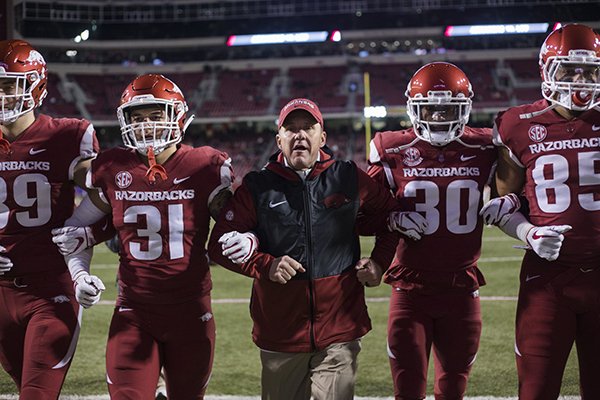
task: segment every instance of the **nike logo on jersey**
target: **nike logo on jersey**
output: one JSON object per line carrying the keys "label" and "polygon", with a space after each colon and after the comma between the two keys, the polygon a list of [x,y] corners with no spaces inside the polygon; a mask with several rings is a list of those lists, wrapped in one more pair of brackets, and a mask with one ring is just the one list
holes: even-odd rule
{"label": "nike logo on jersey", "polygon": [[537,278],[541,277],[541,275],[535,275],[531,276],[527,275],[525,281],[528,282]]}
{"label": "nike logo on jersey", "polygon": [[45,151],[47,150],[45,149],[37,149],[37,150],[33,148],[32,147],[29,151],[29,154],[33,156],[34,155],[36,155]]}
{"label": "nike logo on jersey", "polygon": [[132,308],[122,307],[123,306],[119,307],[118,311],[121,312],[125,312],[134,310]]}
{"label": "nike logo on jersey", "polygon": [[274,208],[285,203],[287,203],[287,200],[283,200],[285,201],[279,201],[281,202],[273,203],[271,200],[269,203],[269,208]]}
{"label": "nike logo on jersey", "polygon": [[461,155],[460,158],[460,160],[464,162],[475,158],[477,157],[476,155],[470,156]]}
{"label": "nike logo on jersey", "polygon": [[189,176],[182,178],[174,178],[173,180],[173,184],[177,185],[178,184],[179,184],[189,179],[191,177]]}
{"label": "nike logo on jersey", "polygon": [[592,131],[599,131],[600,129],[600,125],[596,126],[598,125],[592,125]]}

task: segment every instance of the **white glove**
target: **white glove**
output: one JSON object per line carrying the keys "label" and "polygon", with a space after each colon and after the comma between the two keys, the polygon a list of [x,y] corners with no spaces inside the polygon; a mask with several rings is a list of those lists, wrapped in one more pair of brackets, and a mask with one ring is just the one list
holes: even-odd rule
{"label": "white glove", "polygon": [[[13,267],[13,263],[12,262],[8,257],[0,256],[0,276],[5,274],[7,272]],[[0,246],[0,253],[6,253],[6,248],[2,246]]]}
{"label": "white glove", "polygon": [[242,264],[249,260],[258,247],[259,241],[256,235],[251,232],[239,233],[241,232],[234,231],[223,234],[218,241],[222,246],[222,254],[227,257],[233,262],[237,264]]}
{"label": "white glove", "polygon": [[406,236],[414,240],[420,240],[428,226],[428,222],[422,215],[417,212],[409,211],[411,212],[403,212],[395,211],[390,213],[388,220],[388,229],[391,231],[397,231]]}
{"label": "white glove", "polygon": [[492,199],[485,204],[478,214],[483,218],[483,222],[487,225],[496,225],[501,226],[505,224],[515,212],[519,210],[521,206],[520,201],[517,195],[511,193],[504,196]]}
{"label": "white glove", "polygon": [[526,241],[533,251],[539,256],[549,261],[557,260],[564,238],[563,234],[573,228],[568,225],[557,225],[555,226],[535,226],[528,231],[526,235]]}
{"label": "white glove", "polygon": [[96,243],[95,239],[89,226],[80,227],[72,226],[65,226],[65,227],[53,229],[51,232],[53,236],[52,241],[59,247],[59,252],[63,255],[72,255],[80,253],[82,251],[95,245]]}
{"label": "white glove", "polygon": [[102,281],[96,276],[87,274],[88,273],[80,273],[75,282],[75,295],[78,302],[86,309],[97,303],[100,299],[101,294],[105,287]]}

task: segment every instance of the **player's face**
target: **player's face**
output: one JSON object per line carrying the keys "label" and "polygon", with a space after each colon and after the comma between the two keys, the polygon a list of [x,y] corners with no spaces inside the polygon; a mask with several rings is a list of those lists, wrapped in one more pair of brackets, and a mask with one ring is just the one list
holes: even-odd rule
{"label": "player's face", "polygon": [[[14,95],[17,94],[17,80],[14,78],[0,78],[0,99],[2,99],[4,108],[9,109],[13,109],[18,101]],[[4,96],[10,96],[5,98]]]}
{"label": "player's face", "polygon": [[561,64],[556,73],[556,80],[561,82],[578,83],[596,83],[600,82],[600,66],[595,65],[575,64]]}
{"label": "player's face", "polygon": [[289,164],[296,170],[305,170],[313,167],[318,157],[319,149],[326,143],[326,134],[322,127],[311,114],[303,110],[298,110],[289,114],[286,118],[283,125],[280,129],[277,136],[277,143]]}
{"label": "player's face", "polygon": [[[154,138],[154,123],[159,122],[167,122],[167,117],[164,106],[158,105],[149,105],[147,106],[140,106],[133,108],[130,112],[130,122],[133,124],[142,124],[136,126],[134,129],[135,134],[138,141],[146,140],[151,142]],[[162,129],[156,131],[158,137],[160,137]]]}
{"label": "player's face", "polygon": [[421,120],[428,122],[441,123],[442,125],[431,124],[430,129],[434,131],[444,131],[448,129],[448,126],[442,123],[446,122],[457,121],[459,112],[458,106],[452,105],[426,105],[422,106],[421,113]]}

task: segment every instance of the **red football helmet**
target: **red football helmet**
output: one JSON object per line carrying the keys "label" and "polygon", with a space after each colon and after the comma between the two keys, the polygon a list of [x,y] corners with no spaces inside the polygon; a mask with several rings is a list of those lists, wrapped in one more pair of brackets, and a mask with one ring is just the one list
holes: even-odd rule
{"label": "red football helmet", "polygon": [[0,97],[0,123],[11,123],[15,121],[21,116],[41,105],[43,100],[47,94],[47,70],[46,63],[41,54],[28,43],[22,40],[6,40],[0,42],[0,80],[15,80],[14,93],[1,92]]}
{"label": "red football helmet", "polygon": [[[159,74],[148,74],[136,77],[127,87],[121,97],[120,106],[116,109],[124,144],[127,147],[135,149],[142,154],[148,154],[148,150],[151,146],[154,154],[158,154],[171,145],[181,142],[185,130],[191,121],[193,116],[186,121],[186,114],[188,107],[182,92],[174,82]],[[132,119],[132,112],[142,108],[152,107],[156,105],[158,110],[164,111],[160,119],[150,118],[150,121]]]}
{"label": "red football helmet", "polygon": [[600,36],[587,26],[575,24],[568,24],[554,31],[548,35],[541,48],[539,58],[540,71],[543,80],[542,91],[543,97],[553,104],[559,105],[574,111],[584,111],[600,105]]}
{"label": "red football helmet", "polygon": [[454,65],[446,62],[434,62],[425,65],[416,72],[409,82],[406,93],[408,99],[407,106],[407,112],[414,127],[415,133],[423,140],[437,146],[443,146],[447,144],[461,136],[468,121],[472,105],[473,92],[469,80],[463,71]]}

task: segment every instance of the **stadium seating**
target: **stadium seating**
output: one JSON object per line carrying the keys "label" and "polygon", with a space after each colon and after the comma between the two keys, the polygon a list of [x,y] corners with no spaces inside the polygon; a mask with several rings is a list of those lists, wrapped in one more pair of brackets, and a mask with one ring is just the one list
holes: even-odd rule
{"label": "stadium seating", "polygon": [[[392,63],[388,64],[364,64],[360,66],[322,66],[290,68],[289,70],[273,68],[231,70],[217,69],[213,72],[179,72],[166,74],[177,83],[186,95],[191,112],[202,118],[238,118],[244,116],[273,116],[290,98],[305,97],[315,99],[324,114],[351,112],[360,112],[365,103],[362,93],[362,72],[369,72],[371,85],[371,105],[404,106],[406,99],[404,95],[409,79],[421,64],[417,63]],[[470,78],[475,92],[474,109],[490,107],[499,109],[539,98],[539,74],[535,59],[516,59],[500,61],[488,60],[456,62]],[[50,74],[49,84],[50,94],[43,109],[52,115],[81,116],[80,108],[85,108],[93,120],[113,121],[121,92],[129,81],[134,78],[134,74],[93,74],[69,73],[64,75],[65,83],[78,85],[85,94],[85,101],[77,107],[73,98],[64,99],[59,88],[59,75]],[[507,76],[496,73],[501,69],[513,71]],[[275,77],[286,78],[275,81]],[[206,87],[212,87],[211,91],[206,91]]]}

